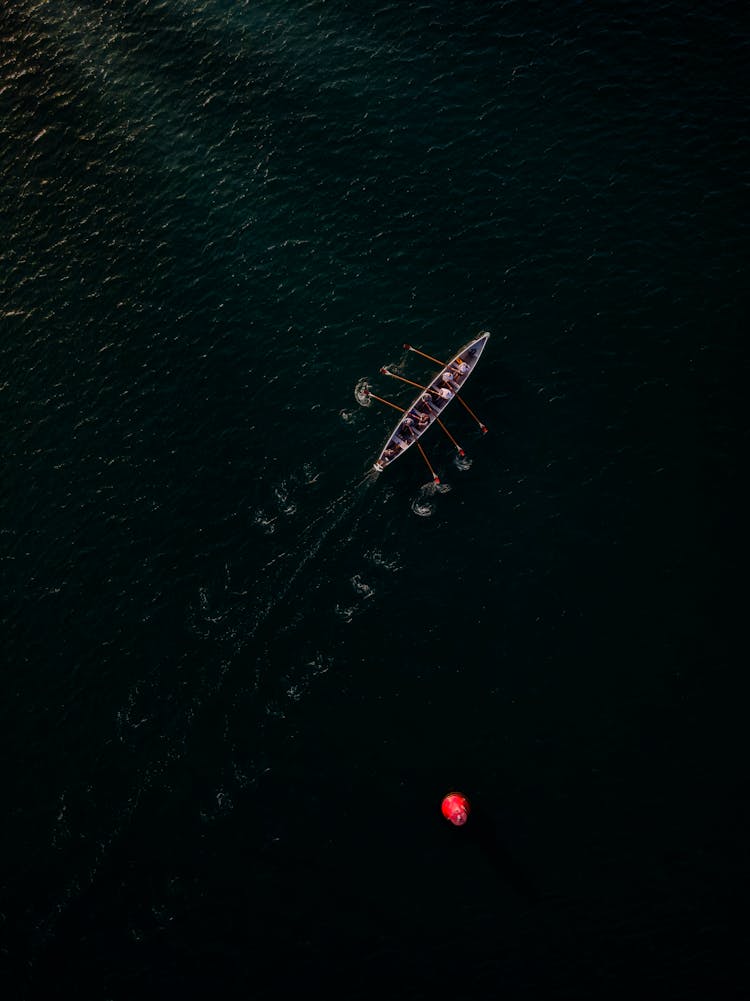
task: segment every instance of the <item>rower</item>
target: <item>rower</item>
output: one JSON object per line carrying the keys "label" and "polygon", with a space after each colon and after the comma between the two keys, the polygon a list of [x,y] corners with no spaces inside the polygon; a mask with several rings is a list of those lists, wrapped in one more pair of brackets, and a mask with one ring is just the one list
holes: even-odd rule
{"label": "rower", "polygon": [[445,386],[437,388],[435,388],[434,392],[443,399],[447,401],[453,398],[454,392]]}
{"label": "rower", "polygon": [[454,364],[455,364],[458,374],[462,375],[466,375],[470,370],[469,365],[464,362],[461,358],[457,358]]}
{"label": "rower", "polygon": [[409,416],[413,418],[416,422],[419,430],[422,430],[427,427],[430,421],[430,415],[414,407],[410,412]]}
{"label": "rower", "polygon": [[414,421],[408,414],[403,420],[401,426],[401,434],[407,442],[414,434],[414,426],[413,428]]}

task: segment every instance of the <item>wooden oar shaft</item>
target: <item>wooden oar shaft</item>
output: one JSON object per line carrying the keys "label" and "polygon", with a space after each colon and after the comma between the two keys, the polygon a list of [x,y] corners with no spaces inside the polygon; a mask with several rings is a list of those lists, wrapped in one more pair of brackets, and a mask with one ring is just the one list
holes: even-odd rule
{"label": "wooden oar shaft", "polygon": [[456,394],[459,401],[479,426],[483,433],[487,433],[488,428],[484,424],[471,409],[466,403],[460,395]]}
{"label": "wooden oar shaft", "polygon": [[438,418],[436,418],[436,421],[451,441],[462,458],[465,454],[465,452],[455,439],[451,433],[442,421]]}
{"label": "wooden oar shaft", "polygon": [[420,443],[417,440],[416,444],[431,474],[435,483],[439,485],[440,481],[438,477],[435,473]]}
{"label": "wooden oar shaft", "polygon": [[405,409],[385,399],[380,397],[373,394],[368,390],[365,394],[366,396],[391,407],[396,410],[402,413],[405,413]]}
{"label": "wooden oar shaft", "polygon": [[412,386],[432,393],[437,396],[441,395],[437,391],[431,388],[415,382],[395,373],[384,367],[380,370],[382,374],[384,374],[406,383]]}
{"label": "wooden oar shaft", "polygon": [[443,367],[445,366],[445,363],[419,350],[408,344],[404,344],[404,349],[411,351],[420,355],[426,359],[431,361]]}

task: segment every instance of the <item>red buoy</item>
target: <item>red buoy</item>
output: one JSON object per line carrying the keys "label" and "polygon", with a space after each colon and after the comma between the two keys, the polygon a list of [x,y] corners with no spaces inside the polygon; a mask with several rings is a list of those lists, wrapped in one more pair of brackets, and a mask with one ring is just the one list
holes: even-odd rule
{"label": "red buoy", "polygon": [[461,826],[466,823],[470,810],[470,806],[468,800],[462,793],[454,791],[446,795],[442,801],[441,808],[443,816],[456,826]]}

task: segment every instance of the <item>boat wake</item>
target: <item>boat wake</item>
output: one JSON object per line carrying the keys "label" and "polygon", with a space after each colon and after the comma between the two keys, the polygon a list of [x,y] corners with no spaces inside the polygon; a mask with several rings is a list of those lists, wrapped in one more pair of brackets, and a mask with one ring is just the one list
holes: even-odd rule
{"label": "boat wake", "polygon": [[[354,538],[365,509],[362,503],[372,479],[366,476],[341,491],[300,528],[306,490],[318,489],[318,473],[309,465],[299,471],[270,485],[262,506],[248,513],[253,537],[246,545],[252,553],[261,545],[273,549],[264,565],[252,569],[239,548],[233,567],[226,563],[215,581],[201,583],[185,611],[186,625],[206,655],[192,671],[189,686],[158,665],[133,682],[113,722],[112,744],[127,756],[132,784],[108,816],[103,815],[84,862],[59,889],[52,904],[35,922],[35,956],[43,950],[69,906],[92,885],[99,871],[125,831],[129,830],[142,802],[156,789],[170,790],[173,776],[191,752],[191,733],[212,723],[212,712],[224,720],[224,732],[216,734],[216,752],[195,800],[202,821],[209,824],[231,812],[246,790],[260,780],[270,767],[263,736],[331,667],[334,657],[303,637],[306,612],[294,596],[302,590],[314,560],[331,547],[337,552]],[[75,787],[61,793],[57,819],[49,836],[59,851],[72,840],[82,807],[74,802]],[[358,573],[346,580],[350,596],[344,615],[337,609],[331,610],[346,620],[371,604],[374,590]],[[245,724],[250,713],[262,738],[248,748],[233,732]],[[288,643],[292,656],[271,658],[267,652],[279,641]],[[334,543],[334,533],[345,523],[348,528],[340,543]],[[246,566],[244,582],[237,580],[240,563]],[[267,665],[273,661],[280,669],[271,677]]]}
{"label": "boat wake", "polygon": [[[255,609],[253,617],[242,638],[242,646],[256,639],[258,632],[275,610],[286,603],[289,595],[299,578],[327,543],[332,532],[348,517],[355,514],[356,508],[374,478],[367,474],[331,501],[301,529],[297,531],[293,544],[288,551],[277,554],[262,567],[264,591],[268,596],[265,602]],[[284,509],[284,514],[289,514],[291,505],[287,503]]]}
{"label": "boat wake", "polygon": [[[305,590],[326,581],[331,621],[346,625],[375,606],[380,583],[402,570],[397,555],[365,544],[360,525],[368,514],[378,473],[372,468],[327,499],[320,498],[322,474],[311,463],[264,485],[247,510],[248,533],[229,561],[223,563],[213,580],[197,581],[193,599],[185,607],[185,623],[202,655],[190,666],[189,684],[161,662],[135,680],[115,717],[112,743],[129,762],[130,786],[110,814],[102,815],[89,853],[36,923],[37,952],[51,939],[62,915],[91,885],[141,811],[140,807],[161,791],[169,794],[194,750],[193,734],[222,720],[223,731],[212,732],[214,750],[202,762],[203,780],[194,793],[194,806],[203,824],[211,824],[228,815],[271,768],[269,735],[277,727],[287,728],[288,714],[307,697],[323,676],[335,667],[335,654],[320,637],[320,630],[307,630],[312,615],[319,615],[320,606],[305,599]],[[63,791],[57,822],[51,836],[60,847],[72,841],[78,817],[73,788]],[[411,508],[423,518],[433,513],[436,497],[451,487],[428,482]],[[337,560],[353,545],[364,563],[348,564],[346,575],[327,573],[326,562]],[[392,490],[380,493],[382,504],[394,499]],[[249,719],[256,738],[243,737]]]}

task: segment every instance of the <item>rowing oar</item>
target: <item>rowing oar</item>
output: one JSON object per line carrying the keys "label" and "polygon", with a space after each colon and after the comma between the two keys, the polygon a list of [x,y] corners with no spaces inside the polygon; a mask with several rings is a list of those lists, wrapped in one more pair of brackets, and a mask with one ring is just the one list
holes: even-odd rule
{"label": "rowing oar", "polygon": [[[465,452],[452,435],[440,418],[436,416],[435,420],[439,425],[451,441],[461,457],[465,457]],[[427,387],[421,386],[389,371],[385,366],[380,369],[382,373],[398,379],[418,388],[427,389]],[[433,389],[432,391],[435,395],[439,395]]]}
{"label": "rowing oar", "polygon": [[[488,428],[479,419],[460,395],[456,391],[455,396],[479,426],[483,434],[487,434]],[[445,368],[445,363],[419,350],[408,344],[402,346],[407,350],[414,352],[442,367]]]}
{"label": "rowing oar", "polygon": [[420,443],[417,441],[416,443],[419,450],[433,478],[434,483],[439,486],[440,482],[438,477],[435,473]]}
{"label": "rowing oar", "polygon": [[370,392],[368,388],[364,390],[364,395],[369,398],[375,399],[375,400],[391,407],[402,413],[406,412],[403,408],[385,399],[375,395]]}

